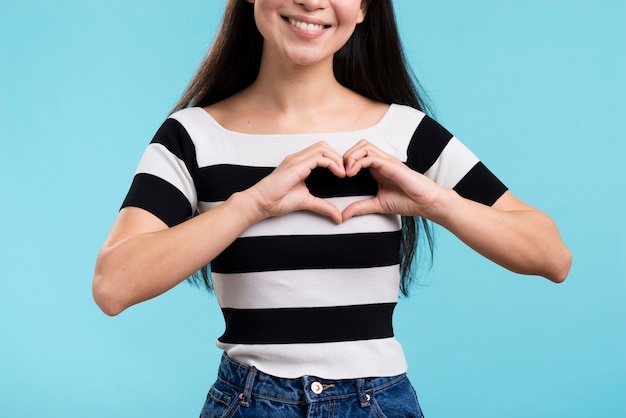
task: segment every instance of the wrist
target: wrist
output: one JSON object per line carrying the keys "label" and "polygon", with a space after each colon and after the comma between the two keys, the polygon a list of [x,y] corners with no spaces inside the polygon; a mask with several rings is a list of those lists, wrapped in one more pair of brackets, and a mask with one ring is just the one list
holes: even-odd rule
{"label": "wrist", "polygon": [[267,213],[258,203],[254,196],[254,192],[250,189],[248,189],[243,191],[234,193],[227,201],[230,206],[232,206],[232,210],[239,212],[239,216],[250,226],[268,217]]}
{"label": "wrist", "polygon": [[454,190],[441,188],[437,194],[437,197],[433,201],[423,212],[421,216],[438,224],[445,226],[453,215],[454,208],[459,202],[460,197]]}

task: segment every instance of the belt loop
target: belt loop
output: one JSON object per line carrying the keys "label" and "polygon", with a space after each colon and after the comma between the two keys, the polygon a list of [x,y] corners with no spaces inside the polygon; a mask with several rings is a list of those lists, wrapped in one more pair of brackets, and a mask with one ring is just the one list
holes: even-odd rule
{"label": "belt loop", "polygon": [[248,373],[245,384],[244,392],[240,396],[240,404],[245,407],[249,407],[249,402],[251,398],[254,381],[257,373],[257,369],[255,367],[251,367]]}
{"label": "belt loop", "polygon": [[356,384],[357,394],[359,399],[360,405],[363,408],[370,406],[369,402],[371,397],[370,396],[366,391],[365,386],[365,379],[363,378],[359,378],[357,379],[356,380]]}

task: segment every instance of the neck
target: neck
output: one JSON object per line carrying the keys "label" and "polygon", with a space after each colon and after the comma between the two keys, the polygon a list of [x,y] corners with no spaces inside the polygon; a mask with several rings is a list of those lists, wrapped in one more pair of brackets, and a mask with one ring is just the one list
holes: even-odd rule
{"label": "neck", "polygon": [[305,66],[282,62],[263,56],[258,77],[249,90],[266,109],[272,109],[277,112],[284,113],[291,113],[317,109],[336,102],[338,98],[345,94],[347,89],[339,84],[334,76],[332,59],[309,66]]}

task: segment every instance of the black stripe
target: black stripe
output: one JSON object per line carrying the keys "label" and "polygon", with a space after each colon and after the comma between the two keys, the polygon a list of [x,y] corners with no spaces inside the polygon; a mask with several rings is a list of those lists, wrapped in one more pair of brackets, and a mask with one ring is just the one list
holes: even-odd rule
{"label": "black stripe", "polygon": [[[206,202],[217,202],[226,200],[234,193],[247,189],[271,173],[275,169],[271,167],[259,167],[224,164],[218,164],[197,169],[196,182],[198,189],[198,200]],[[315,168],[305,182],[305,183],[314,196],[325,198],[348,196],[358,196],[375,195],[377,191],[377,184],[368,170],[363,170],[354,177],[340,179],[325,168]]]}
{"label": "black stripe", "polygon": [[313,170],[305,182],[312,195],[324,198],[350,196],[357,196],[376,195],[378,188],[377,183],[372,176],[369,170],[363,170],[353,177],[339,178],[326,168],[319,167]]}
{"label": "black stripe", "polygon": [[189,172],[193,175],[197,167],[196,155],[195,150],[195,146],[188,132],[180,122],[172,118],[167,118],[158,130],[150,143],[160,144],[167,148],[174,155],[185,163]]}
{"label": "black stripe", "polygon": [[457,184],[453,189],[460,195],[468,199],[473,200],[491,206],[503,194],[507,191],[507,187],[482,163],[478,162]]}
{"label": "black stripe", "polygon": [[301,343],[316,343],[352,341],[389,338],[394,336],[392,323],[392,319],[395,303],[331,307],[301,308],[261,309],[242,309],[226,308],[222,309],[226,325],[226,331],[218,340],[223,343],[238,344],[278,344]]}
{"label": "black stripe", "polygon": [[328,236],[322,235],[268,236],[239,238],[211,262],[212,271],[220,274],[286,270],[336,268],[361,268],[391,266],[399,263],[399,254],[401,231],[394,232],[332,235]]}
{"label": "black stripe", "polygon": [[407,165],[411,168],[423,174],[433,165],[449,142],[452,139],[453,135],[438,123],[428,116],[425,116],[415,131],[409,144],[407,152]]}
{"label": "black stripe", "polygon": [[199,168],[197,172],[196,182],[198,191],[198,200],[206,202],[218,202],[227,200],[232,194],[246,189],[252,186],[271,173],[275,169],[272,167],[255,167],[223,164]]}
{"label": "black stripe", "polygon": [[122,205],[122,208],[129,206],[138,207],[147,210],[159,218],[170,227],[180,223],[192,215],[191,205],[183,193],[168,182],[160,178],[150,174],[144,173],[140,173],[135,175],[129,191]]}

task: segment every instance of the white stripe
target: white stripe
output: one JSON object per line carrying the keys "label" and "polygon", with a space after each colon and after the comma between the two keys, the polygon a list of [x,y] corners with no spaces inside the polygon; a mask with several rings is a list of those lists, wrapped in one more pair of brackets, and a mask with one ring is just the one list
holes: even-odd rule
{"label": "white stripe", "polygon": [[480,160],[454,136],[446,146],[436,161],[424,174],[444,188],[452,189]]}
{"label": "white stripe", "polygon": [[[242,363],[252,366],[265,373],[284,378],[296,378],[306,375],[310,375],[328,379],[351,379],[367,376],[385,377],[398,375],[406,372],[407,366],[403,350],[395,337],[382,339],[348,342],[308,344],[252,345],[243,345],[223,344],[218,341],[215,345],[224,350],[232,358]],[[306,323],[301,325],[306,328]]]}
{"label": "white stripe", "polygon": [[393,303],[398,301],[399,265],[362,269],[339,269],[279,271],[233,274],[211,273],[217,299],[221,307],[244,309],[266,309],[277,308],[341,306],[380,303]]}
{"label": "white stripe", "polygon": [[406,106],[392,105],[380,122],[369,128],[349,132],[285,134],[247,134],[230,131],[221,126],[202,108],[186,108],[170,116],[181,123],[187,131],[195,146],[198,166],[203,167],[219,164],[230,164],[257,167],[276,167],[289,155],[296,153],[317,142],[325,141],[341,155],[362,139],[366,139],[388,153],[402,160],[406,160],[406,147],[414,132],[424,116],[423,113]]}
{"label": "white stripe", "polygon": [[[279,165],[286,156],[300,151],[313,144],[325,140],[324,136],[330,135],[317,133],[309,134],[280,134],[272,135],[239,133],[227,130],[217,123],[207,112],[200,108],[188,108],[175,113],[171,117],[177,120],[184,126],[191,138],[196,149],[196,156],[199,168],[219,164],[229,164],[259,167],[274,167]],[[354,132],[330,133],[334,143],[346,149],[337,149],[341,154],[360,139]]]}
{"label": "white stripe", "polygon": [[[388,232],[401,230],[401,216],[375,214],[351,218],[344,223],[338,224],[328,217],[308,211],[299,211],[278,217],[268,218],[252,226],[243,233],[240,237],[261,236],[292,235],[323,235]],[[369,197],[343,197],[326,199],[337,207],[342,212],[350,202]],[[218,206],[221,202],[214,203],[198,202],[198,211],[203,212]]]}
{"label": "white stripe", "polygon": [[[193,107],[180,110],[169,117],[181,123],[189,135],[195,147],[196,160],[199,164],[205,156],[212,154],[214,144],[219,138],[219,132],[211,128],[207,123],[206,118],[208,114],[201,108],[197,107]],[[198,166],[202,167],[205,166],[201,164]]]}
{"label": "white stripe", "polygon": [[426,115],[422,112],[408,106],[394,105],[394,111],[392,117],[389,118],[385,127],[381,129],[385,139],[389,144],[389,148],[381,147],[381,149],[386,152],[402,161],[407,161],[407,156],[408,146],[416,130]]}
{"label": "white stripe", "polygon": [[161,178],[168,182],[182,192],[189,201],[192,208],[195,208],[197,203],[197,195],[193,180],[184,162],[169,151],[163,144],[151,143],[147,148],[139,163],[136,173],[142,173],[151,174]]}

